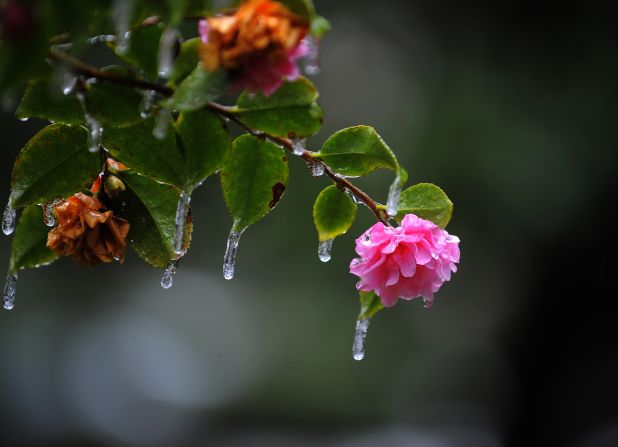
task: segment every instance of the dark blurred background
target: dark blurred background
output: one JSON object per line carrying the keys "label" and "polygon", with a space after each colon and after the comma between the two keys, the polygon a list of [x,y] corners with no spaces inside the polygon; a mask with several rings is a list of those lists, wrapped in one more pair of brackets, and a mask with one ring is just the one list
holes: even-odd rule
{"label": "dark blurred background", "polygon": [[[458,274],[438,293],[435,306],[427,311],[419,301],[403,302],[377,315],[368,332],[366,360],[355,362],[350,352],[358,299],[347,266],[353,255],[354,238],[374,221],[364,208],[350,233],[335,242],[331,263],[319,263],[310,206],[327,179],[312,179],[302,162],[290,160],[291,181],[277,210],[246,232],[241,240],[236,276],[230,283],[222,279],[221,264],[230,222],[216,177],[208,181],[192,198],[195,228],[191,250],[183,260],[172,289],[163,290],[159,284],[161,274],[130,255],[124,264],[78,269],[68,258],[42,270],[20,272],[15,310],[0,312],[0,444],[8,446],[408,446],[445,447],[544,446],[601,447],[618,446],[618,334],[614,288],[609,283],[616,267],[611,208],[615,202],[618,82],[618,7],[616,2],[577,2],[341,1],[316,1],[317,8],[334,26],[322,44],[322,74],[315,78],[326,114],[323,130],[309,142],[315,150],[332,131],[359,123],[374,125],[411,173],[411,182],[430,181],[443,187],[456,205],[449,231],[461,237],[462,260]],[[7,107],[1,114],[3,202],[7,200],[11,165],[19,150],[43,123],[32,120],[21,124]],[[382,201],[392,176],[386,171],[361,180],[361,185]],[[0,238],[4,266],[8,265],[10,238]]]}

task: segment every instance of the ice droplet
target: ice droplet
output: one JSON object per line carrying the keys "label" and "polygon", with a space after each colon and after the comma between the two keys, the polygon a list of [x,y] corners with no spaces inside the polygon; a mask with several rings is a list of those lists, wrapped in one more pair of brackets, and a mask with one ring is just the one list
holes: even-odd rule
{"label": "ice droplet", "polygon": [[4,211],[2,222],[2,230],[5,235],[10,235],[14,232],[15,228],[16,218],[16,210],[12,207],[10,199]]}
{"label": "ice droplet", "polygon": [[158,66],[159,76],[167,79],[171,74],[175,57],[175,47],[179,37],[178,29],[168,27],[162,32],[159,48],[159,64]]}
{"label": "ice droplet", "polygon": [[99,35],[92,37],[87,40],[90,45],[92,45],[100,43],[112,43],[116,41],[117,39],[115,35]]}
{"label": "ice droplet", "polygon": [[153,107],[157,93],[153,90],[146,90],[143,94],[143,98],[140,104],[139,112],[142,119],[146,119],[152,115]]}
{"label": "ice droplet", "polygon": [[319,39],[313,36],[309,36],[305,38],[305,44],[307,48],[307,53],[303,60],[304,64],[304,70],[307,75],[313,76],[318,75],[320,71],[319,56]]}
{"label": "ice droplet", "polygon": [[21,117],[23,118],[19,118],[19,121],[24,122],[26,122],[30,119],[27,117]]}
{"label": "ice droplet", "polygon": [[313,176],[318,177],[324,174],[325,170],[324,166],[320,161],[316,160],[312,160],[307,162],[308,167],[310,171]]}
{"label": "ice droplet", "polygon": [[235,224],[231,230],[228,238],[227,243],[226,251],[224,256],[223,271],[223,275],[225,279],[230,280],[233,278],[235,269],[236,258],[239,241],[243,231],[234,231]]}
{"label": "ice droplet", "polygon": [[424,307],[427,308],[431,308],[433,305],[434,298],[432,297],[428,298],[426,297],[421,298],[423,299]]}
{"label": "ice droplet", "polygon": [[171,117],[171,112],[169,109],[163,108],[159,110],[153,130],[153,136],[159,140],[163,140],[166,136],[168,131],[169,121]]}
{"label": "ice droplet", "polygon": [[179,262],[178,260],[170,260],[167,265],[161,280],[161,287],[164,289],[169,289],[173,284],[173,280],[176,273]]}
{"label": "ice droplet", "polygon": [[54,206],[59,202],[55,199],[54,201],[48,202],[42,205],[44,216],[43,220],[45,225],[48,227],[54,227],[56,224],[56,220],[53,211]]}
{"label": "ice droplet", "polygon": [[173,246],[174,252],[178,255],[183,255],[184,253],[183,245],[184,241],[185,225],[186,220],[189,209],[189,206],[191,198],[189,194],[183,191],[180,195],[175,218],[175,226],[176,224]]}
{"label": "ice droplet", "polygon": [[365,355],[365,351],[364,344],[367,332],[369,326],[370,320],[369,318],[361,318],[357,320],[352,349],[354,361],[355,360],[359,361],[363,359]]}
{"label": "ice droplet", "polygon": [[62,77],[61,88],[64,95],[68,95],[72,93],[74,90],[77,83],[77,77],[71,73],[67,72],[65,72]]}
{"label": "ice droplet", "polygon": [[127,53],[129,49],[131,33],[129,31],[133,14],[135,0],[114,0],[112,7],[112,15],[115,26],[115,30],[117,35],[116,42],[116,47],[115,49],[116,53],[122,55]]}
{"label": "ice droplet", "polygon": [[326,262],[330,261],[331,257],[331,252],[334,239],[327,239],[329,240],[320,241],[318,249],[318,256],[321,262]]}
{"label": "ice droplet", "polygon": [[3,302],[4,309],[9,310],[13,309],[16,294],[17,274],[9,272],[11,273],[7,274],[3,298],[4,304]]}
{"label": "ice droplet", "polygon": [[86,126],[89,132],[87,146],[88,144],[88,150],[92,153],[97,153],[100,149],[103,128],[99,122],[88,113],[86,106],[85,96],[83,92],[79,91],[75,94],[80,103],[83,111],[86,122]]}
{"label": "ice droplet", "polygon": [[401,179],[398,175],[391,185],[389,189],[387,200],[387,214],[390,216],[395,216],[398,212],[401,190],[402,185]]}
{"label": "ice droplet", "polygon": [[307,139],[296,139],[296,138],[291,140],[292,143],[293,153],[298,156],[302,156],[305,150],[306,140]]}

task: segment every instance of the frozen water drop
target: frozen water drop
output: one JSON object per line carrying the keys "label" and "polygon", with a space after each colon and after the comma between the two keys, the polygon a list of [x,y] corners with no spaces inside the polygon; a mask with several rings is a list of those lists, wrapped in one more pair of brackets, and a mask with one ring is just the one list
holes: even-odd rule
{"label": "frozen water drop", "polygon": [[173,280],[176,273],[179,262],[178,260],[170,260],[167,265],[161,280],[161,287],[164,289],[169,289],[173,284]]}
{"label": "frozen water drop", "polygon": [[2,222],[2,230],[5,235],[10,235],[14,232],[15,228],[16,218],[16,210],[12,207],[10,199],[4,211]]}
{"label": "frozen water drop", "polygon": [[125,54],[129,51],[131,33],[129,31],[133,14],[135,0],[114,0],[112,7],[112,15],[115,26],[115,30],[117,35],[115,51],[120,55]]}
{"label": "frozen water drop", "polygon": [[175,226],[176,224],[173,246],[174,252],[178,255],[184,255],[183,245],[184,241],[185,225],[186,220],[189,209],[190,200],[191,198],[189,194],[183,191],[180,195],[177,207],[175,219]]}
{"label": "frozen water drop", "polygon": [[433,305],[434,298],[432,297],[426,298],[428,297],[423,297],[422,300],[423,298],[424,307],[427,308],[431,308]]}
{"label": "frozen water drop", "polygon": [[76,96],[81,105],[82,109],[84,113],[84,117],[86,121],[86,126],[89,132],[87,141],[88,149],[91,153],[97,153],[100,149],[103,128],[99,122],[88,113],[86,106],[86,102],[84,93],[82,91],[78,91]]}
{"label": "frozen water drop", "polygon": [[22,122],[26,122],[30,119],[27,117],[23,117],[18,119]]}
{"label": "frozen water drop", "polygon": [[56,224],[56,220],[53,211],[54,206],[59,202],[55,201],[52,201],[42,205],[43,210],[44,214],[43,220],[45,225],[48,227],[54,227]]}
{"label": "frozen water drop", "polygon": [[77,77],[71,73],[67,72],[63,74],[61,86],[62,91],[64,95],[68,95],[71,94],[74,90],[76,86],[77,82]]}
{"label": "frozen water drop", "polygon": [[117,39],[115,35],[98,35],[87,39],[88,43],[92,45],[100,43],[112,43],[116,41]]}
{"label": "frozen water drop", "polygon": [[308,167],[310,171],[313,176],[318,177],[324,174],[325,170],[324,166],[320,161],[316,160],[312,160],[307,162]]}
{"label": "frozen water drop", "polygon": [[395,216],[398,212],[401,190],[402,185],[401,179],[398,175],[391,185],[389,189],[387,200],[387,214],[390,216]]}
{"label": "frozen water drop", "polygon": [[235,270],[236,259],[238,246],[242,231],[236,231],[233,226],[228,238],[227,243],[226,251],[224,256],[223,271],[223,275],[225,279],[230,280],[233,278]]}
{"label": "frozen water drop", "polygon": [[361,318],[357,320],[353,343],[353,348],[352,348],[354,360],[360,361],[364,358],[365,354],[365,349],[364,344],[370,320],[369,318]]}
{"label": "frozen water drop", "polygon": [[306,140],[307,139],[292,139],[292,145],[293,153],[298,156],[302,156],[305,150]]}
{"label": "frozen water drop", "polygon": [[159,110],[159,113],[156,119],[155,125],[153,129],[153,136],[159,140],[163,140],[166,136],[168,131],[169,121],[171,117],[171,110],[163,108]]}
{"label": "frozen water drop", "polygon": [[327,239],[329,240],[320,241],[318,249],[318,256],[321,262],[326,262],[330,261],[331,257],[331,252],[334,239]]}
{"label": "frozen water drop", "polygon": [[304,43],[306,47],[306,54],[303,60],[304,70],[307,75],[313,76],[318,75],[320,71],[319,56],[319,39],[313,36],[308,36],[304,39]]}
{"label": "frozen water drop", "polygon": [[6,278],[6,283],[5,283],[3,299],[4,303],[3,302],[4,309],[9,310],[13,309],[16,294],[17,274],[15,273],[9,273]]}
{"label": "frozen water drop", "polygon": [[159,76],[166,79],[171,75],[175,56],[175,49],[179,36],[178,30],[174,28],[168,27],[162,32],[159,48],[159,64],[158,66]]}
{"label": "frozen water drop", "polygon": [[153,106],[157,95],[156,91],[152,90],[146,90],[143,95],[143,98],[140,104],[139,112],[142,119],[146,119],[151,116],[153,110]]}

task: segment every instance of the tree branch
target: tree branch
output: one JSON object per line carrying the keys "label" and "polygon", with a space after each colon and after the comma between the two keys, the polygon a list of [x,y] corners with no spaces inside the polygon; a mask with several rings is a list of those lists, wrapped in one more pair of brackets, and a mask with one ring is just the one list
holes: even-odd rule
{"label": "tree branch", "polygon": [[[110,72],[105,72],[57,49],[51,49],[50,58],[55,61],[66,64],[75,72],[90,78],[94,78],[126,86],[155,91],[165,96],[173,96],[174,90],[167,86],[150,82],[140,78],[120,76]],[[309,164],[316,163],[322,166],[326,175],[343,191],[348,190],[368,207],[373,213],[379,222],[389,225],[384,213],[378,207],[378,203],[367,194],[344,177],[338,174],[321,160],[312,156],[312,152],[304,148],[298,156]],[[298,151],[295,151],[294,144],[291,139],[274,136],[259,130],[254,129],[242,122],[238,116],[228,107],[210,101],[205,107],[217,114],[232,121],[252,135],[269,140],[296,155]]]}

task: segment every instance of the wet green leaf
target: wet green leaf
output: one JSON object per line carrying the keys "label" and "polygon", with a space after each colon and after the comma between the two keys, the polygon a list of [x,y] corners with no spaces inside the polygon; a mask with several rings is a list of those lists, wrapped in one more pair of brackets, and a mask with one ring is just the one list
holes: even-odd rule
{"label": "wet green leaf", "polygon": [[[90,85],[88,90],[85,95],[86,108],[89,114],[99,121],[104,127],[109,126],[125,126],[137,123],[141,120],[139,109],[143,97],[137,90],[133,88],[104,81],[99,81]],[[119,76],[130,76],[129,72],[126,68],[117,66],[111,66],[101,69],[105,72],[111,72]]]}
{"label": "wet green leaf", "polygon": [[[128,239],[131,247],[143,260],[154,267],[164,268],[170,260],[176,257],[173,251],[173,241],[176,229],[175,220],[177,206],[180,195],[180,190],[172,186],[158,182],[131,170],[127,170],[117,173],[128,188],[115,199],[113,207],[116,214],[128,220],[130,224]],[[190,231],[191,227],[187,225],[186,230]]]}
{"label": "wet green leaf", "polygon": [[214,113],[205,109],[193,112],[181,112],[177,122],[177,129],[185,156],[187,164],[186,179],[187,189],[192,189],[223,166],[231,146],[231,139],[225,123]]}
{"label": "wet green leaf", "polygon": [[430,221],[443,228],[447,225],[451,218],[453,209],[453,204],[441,188],[433,184],[427,183],[419,183],[408,188],[401,193],[398,213],[396,217],[399,221],[407,214],[414,214],[419,217]]}
{"label": "wet green leaf", "polygon": [[243,93],[239,98],[236,106],[232,110],[244,123],[253,128],[278,136],[287,137],[291,136],[304,137],[312,135],[320,129],[322,121],[322,110],[316,102],[318,96],[318,92],[311,82],[304,77],[292,82],[286,82],[275,92],[268,97],[260,93]]}
{"label": "wet green leaf", "polygon": [[227,76],[223,70],[219,70],[215,72],[209,72],[203,68],[202,64],[198,63],[191,73],[182,81],[171,98],[168,99],[167,106],[172,109],[183,110],[197,110],[203,107],[210,101],[215,100],[223,94],[227,85]]}
{"label": "wet green leaf", "polygon": [[400,173],[400,167],[394,154],[374,129],[368,126],[355,126],[338,131],[327,139],[319,153],[314,154],[315,158],[322,159],[327,165],[340,174],[353,177],[365,175],[379,168],[388,168]]}
{"label": "wet green leaf", "polygon": [[196,67],[199,61],[198,51],[200,43],[200,38],[196,37],[185,41],[181,45],[179,54],[172,67],[172,70],[168,78],[168,81],[175,85],[176,85],[186,78]]}
{"label": "wet green leaf", "polygon": [[160,24],[148,26],[139,26],[131,31],[128,48],[124,51],[116,47],[116,55],[122,60],[142,70],[146,78],[153,80],[157,78],[158,74],[158,64],[159,44],[163,28]]}
{"label": "wet green leaf", "polygon": [[46,247],[48,233],[50,230],[43,222],[43,212],[41,207],[37,205],[30,205],[24,209],[18,221],[12,241],[12,247],[9,271],[14,272],[27,268],[35,268],[49,264],[56,260],[58,256],[53,251]]}
{"label": "wet green leaf", "polygon": [[353,223],[356,217],[357,211],[357,207],[353,200],[340,190],[335,185],[331,185],[320,192],[313,206],[313,215],[314,223],[318,232],[319,241],[329,240],[346,233]]}
{"label": "wet green leaf", "polygon": [[87,131],[81,127],[72,127],[59,124],[54,124],[44,128],[33,137],[22,150],[15,161],[12,179],[11,202],[14,207],[21,207],[33,204],[41,204],[58,197],[66,197],[85,188],[89,188],[101,169],[100,155],[91,153],[87,150]]}
{"label": "wet green leaf", "polygon": [[79,124],[84,122],[84,112],[77,98],[73,94],[67,95],[63,93],[60,81],[49,78],[45,78],[30,82],[16,112],[17,118],[41,118],[60,123],[69,124]]}
{"label": "wet green leaf", "polygon": [[221,180],[225,201],[230,213],[234,219],[234,231],[240,231],[264,217],[278,202],[286,189],[288,178],[288,169],[287,158],[283,150],[270,142],[248,135],[242,135],[233,142],[231,153],[221,171]]}
{"label": "wet green leaf", "polygon": [[384,308],[379,297],[373,292],[359,291],[360,308],[359,319],[371,318],[378,312]]}

